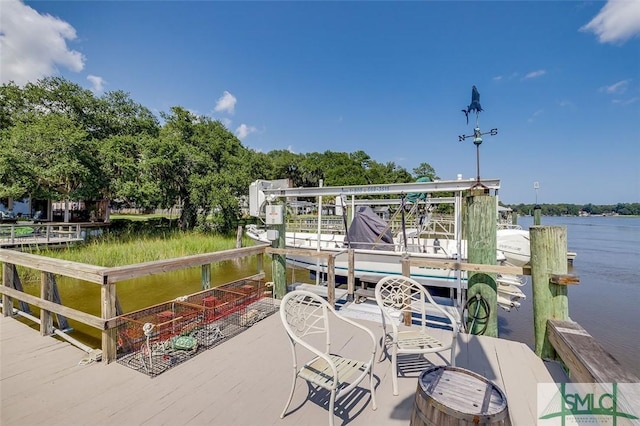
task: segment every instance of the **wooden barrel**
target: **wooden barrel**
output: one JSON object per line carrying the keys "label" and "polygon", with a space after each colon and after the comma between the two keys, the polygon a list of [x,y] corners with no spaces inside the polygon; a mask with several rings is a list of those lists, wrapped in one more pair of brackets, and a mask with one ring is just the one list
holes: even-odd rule
{"label": "wooden barrel", "polygon": [[461,368],[446,366],[432,367],[422,372],[419,378],[410,426],[487,425],[506,425],[510,424],[507,412],[507,404],[506,397],[500,388],[484,377],[471,371]]}

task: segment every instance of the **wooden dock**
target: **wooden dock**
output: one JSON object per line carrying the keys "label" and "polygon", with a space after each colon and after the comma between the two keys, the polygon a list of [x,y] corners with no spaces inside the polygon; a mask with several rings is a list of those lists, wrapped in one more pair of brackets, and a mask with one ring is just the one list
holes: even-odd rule
{"label": "wooden dock", "polygon": [[[0,248],[7,248],[49,246],[68,245],[84,241],[85,239],[82,234],[82,230],[87,224],[52,223],[40,224],[25,222],[25,223],[6,225],[0,226]],[[22,235],[18,232],[20,228],[32,228],[30,234]]]}
{"label": "wooden dock", "polygon": [[[16,319],[0,317],[0,422],[3,426],[48,424],[53,425],[159,425],[284,425],[326,424],[328,420],[328,396],[319,392],[307,401],[307,385],[300,380],[289,413],[283,420],[279,416],[289,391],[291,376],[291,356],[288,340],[276,313],[236,336],[153,378],[118,363],[94,363],[80,365],[87,354],[65,342],[49,337],[44,337]],[[460,335],[455,365],[477,372],[495,383],[506,393],[511,425],[534,425],[537,417],[536,396],[538,383],[566,382],[567,378],[558,364],[543,362],[523,343],[480,336]],[[419,373],[425,368],[445,363],[438,354],[425,359],[413,357],[401,358],[399,363],[404,374],[399,380],[399,396],[392,396],[390,362],[387,358],[374,366],[378,410],[372,411],[367,385],[337,403],[336,422],[355,425],[407,425],[411,415]],[[334,350],[340,352],[350,348],[358,352],[362,347],[340,328],[332,336]],[[383,333],[379,323],[360,320],[379,336]]]}

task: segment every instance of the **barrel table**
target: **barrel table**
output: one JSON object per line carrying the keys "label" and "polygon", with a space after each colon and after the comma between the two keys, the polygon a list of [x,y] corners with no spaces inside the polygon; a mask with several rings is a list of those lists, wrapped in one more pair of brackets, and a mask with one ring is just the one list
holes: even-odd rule
{"label": "barrel table", "polygon": [[489,425],[510,425],[508,414],[506,397],[501,389],[493,383],[479,374],[462,368],[447,366],[438,366],[426,370],[420,373],[410,426]]}

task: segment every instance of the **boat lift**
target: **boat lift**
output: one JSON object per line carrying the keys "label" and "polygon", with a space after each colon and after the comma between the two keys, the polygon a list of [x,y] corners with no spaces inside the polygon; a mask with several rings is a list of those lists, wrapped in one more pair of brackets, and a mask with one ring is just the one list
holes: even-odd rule
{"label": "boat lift", "polygon": [[[264,180],[257,180],[250,185],[249,198],[249,211],[251,216],[265,219],[267,206],[279,199],[289,199],[295,197],[318,197],[333,196],[340,197],[351,196],[351,205],[356,206],[356,197],[372,195],[388,195],[399,194],[403,196],[413,193],[426,194],[427,198],[424,203],[454,203],[454,237],[456,241],[458,256],[462,251],[462,202],[463,192],[479,188],[477,179],[464,180],[460,177],[455,180],[440,180],[428,182],[395,183],[389,184],[338,186],[302,187],[294,188],[289,186],[289,180],[285,179],[272,181]],[[497,197],[500,186],[500,179],[483,179],[482,184],[483,190],[492,192]],[[456,274],[457,288],[457,302],[461,306],[462,281],[461,272],[457,270]],[[453,193],[454,197],[430,197],[433,193]],[[321,209],[319,211],[318,225],[320,223]],[[393,200],[379,200],[386,202],[393,202]]]}

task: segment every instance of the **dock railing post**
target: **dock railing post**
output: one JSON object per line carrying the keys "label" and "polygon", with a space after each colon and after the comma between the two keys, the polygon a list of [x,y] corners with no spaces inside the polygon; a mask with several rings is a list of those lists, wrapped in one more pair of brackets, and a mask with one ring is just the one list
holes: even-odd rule
{"label": "dock railing post", "polygon": [[[3,272],[2,275],[2,285],[8,287],[10,282],[13,278],[13,269],[15,266],[11,264],[3,262],[2,267]],[[3,316],[8,317],[13,315],[13,299],[6,295],[2,295],[2,300]]]}
{"label": "dock railing post", "polygon": [[556,353],[547,336],[547,323],[548,319],[568,320],[568,289],[566,285],[559,285],[551,282],[551,275],[558,274],[567,274],[567,233],[565,227],[557,226],[532,226],[530,231],[531,265],[535,344],[535,354],[544,359],[554,359]]}
{"label": "dock railing post", "polygon": [[[40,298],[46,301],[53,301],[53,280],[48,272],[41,272],[41,285]],[[41,335],[46,336],[53,334],[53,317],[51,312],[41,307],[40,314],[40,331]]]}
{"label": "dock railing post", "polygon": [[[483,190],[481,194],[468,196],[466,200],[468,217],[466,221],[467,249],[468,263],[495,265],[497,248],[497,202],[495,197],[485,194]],[[480,334],[498,338],[497,302],[497,291],[496,274],[480,272],[470,272],[468,280],[467,300],[468,308],[467,327],[471,334]]]}
{"label": "dock railing post", "polygon": [[349,248],[347,251],[348,261],[348,274],[347,279],[348,297],[348,301],[353,301],[355,293],[355,253],[353,249]]}
{"label": "dock railing post", "polygon": [[258,274],[264,274],[264,252],[257,254],[256,261],[256,269]]}
{"label": "dock railing post", "polygon": [[[411,277],[411,261],[409,253],[404,253],[401,260],[402,275],[409,278]],[[406,327],[411,325],[411,312],[405,311],[403,315],[403,323]],[[405,294],[405,303],[407,303],[407,299],[411,296],[409,294]]]}
{"label": "dock railing post", "polygon": [[[116,283],[110,283],[107,276],[105,276],[101,289],[101,318],[107,320],[117,316],[116,301]],[[102,342],[101,346],[102,350],[102,361],[106,364],[116,360],[116,354],[117,348],[116,344],[117,338],[117,328],[111,328],[102,331]]]}
{"label": "dock railing post", "polygon": [[331,255],[327,258],[327,272],[328,276],[327,283],[327,289],[328,301],[331,306],[335,308],[335,301],[336,303],[335,294],[335,256]]}

